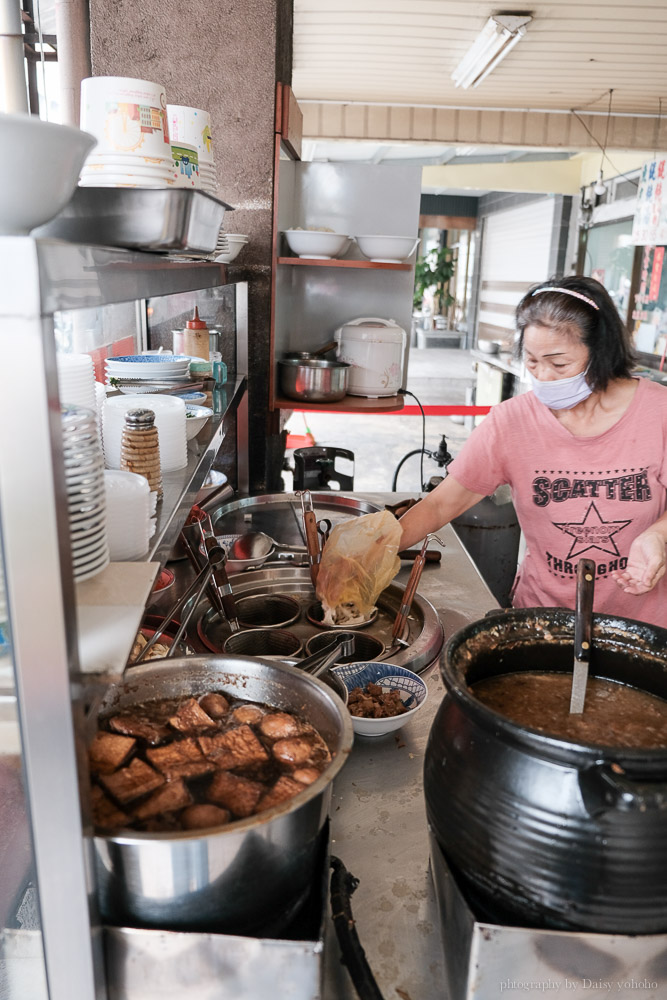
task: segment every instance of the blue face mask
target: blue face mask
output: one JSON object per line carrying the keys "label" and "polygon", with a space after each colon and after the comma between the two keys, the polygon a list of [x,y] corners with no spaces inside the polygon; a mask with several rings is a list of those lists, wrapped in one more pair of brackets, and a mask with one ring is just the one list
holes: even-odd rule
{"label": "blue face mask", "polygon": [[586,381],[587,370],[572,377],[549,381],[543,381],[539,380],[529,372],[527,372],[533,391],[538,399],[545,405],[551,409],[557,410],[564,409],[570,409],[589,397],[593,391]]}

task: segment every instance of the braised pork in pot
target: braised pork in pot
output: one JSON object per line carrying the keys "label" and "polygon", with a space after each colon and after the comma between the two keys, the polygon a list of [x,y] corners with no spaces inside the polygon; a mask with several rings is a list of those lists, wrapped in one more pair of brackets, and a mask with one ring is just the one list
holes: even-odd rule
{"label": "braised pork in pot", "polygon": [[144,702],[100,720],[99,729],[88,751],[93,785],[93,816],[96,826],[106,833],[125,829],[152,832],[218,828],[263,811],[297,795],[316,780],[331,760],[329,749],[317,730],[299,715],[232,698],[220,692],[210,692],[199,698],[185,697]]}

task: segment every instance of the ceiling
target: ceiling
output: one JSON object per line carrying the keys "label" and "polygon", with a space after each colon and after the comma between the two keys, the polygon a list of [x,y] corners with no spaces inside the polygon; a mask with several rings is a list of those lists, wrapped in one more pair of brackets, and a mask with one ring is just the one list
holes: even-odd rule
{"label": "ceiling", "polygon": [[[613,89],[614,112],[656,114],[660,98],[667,98],[667,3],[661,0],[630,3],[626,0],[535,0],[523,7],[501,7],[473,0],[294,0],[294,37],[293,88],[298,100],[470,107],[607,110],[609,90]],[[477,88],[457,89],[450,76],[491,14],[507,9],[533,13],[525,37]]]}
{"label": "ceiling", "polygon": [[[453,108],[540,111],[551,117],[577,111],[594,117],[603,126],[611,103],[613,116],[650,116],[660,124],[664,104],[667,113],[667,2],[660,0],[630,4],[623,0],[536,0],[525,7],[500,7],[472,0],[315,0],[294,0],[293,89],[300,105],[358,107],[367,115],[369,108]],[[429,166],[442,165],[455,182],[451,187],[439,176],[435,185],[424,183],[424,190],[468,193],[481,188],[503,188],[503,173],[509,177],[510,165],[568,160],[576,153],[537,143],[541,148],[406,141],[348,141],[317,136],[309,139],[305,131],[302,159],[377,163],[408,162]],[[534,16],[523,39],[477,88],[456,89],[450,76],[491,15],[502,10],[525,11]],[[488,172],[475,165],[475,181],[459,189],[462,174],[451,169],[460,166],[488,164]],[[507,189],[517,190],[516,169]],[[484,135],[477,135],[477,143],[489,141]],[[544,190],[554,190],[550,178]],[[616,172],[605,162],[608,175]]]}

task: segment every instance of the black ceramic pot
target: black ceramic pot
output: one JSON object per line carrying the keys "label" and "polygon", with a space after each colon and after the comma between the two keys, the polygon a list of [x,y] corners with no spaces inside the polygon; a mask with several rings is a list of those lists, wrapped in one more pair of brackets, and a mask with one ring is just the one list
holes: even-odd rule
{"label": "black ceramic pot", "polygon": [[[573,613],[560,609],[520,609],[492,614],[456,632],[446,645],[442,670],[447,690],[430,732],[425,761],[425,791],[428,820],[444,852],[473,895],[504,918],[531,926],[619,933],[646,934],[667,932],[667,749],[621,749],[570,742],[516,724],[478,702],[468,687],[478,680],[503,673],[532,670],[572,671],[573,656]],[[667,699],[667,630],[616,617],[595,615],[590,675],[617,680]]]}

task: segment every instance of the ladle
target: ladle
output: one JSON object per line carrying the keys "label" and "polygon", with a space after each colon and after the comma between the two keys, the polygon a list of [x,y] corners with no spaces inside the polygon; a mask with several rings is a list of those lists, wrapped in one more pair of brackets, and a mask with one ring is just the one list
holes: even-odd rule
{"label": "ladle", "polygon": [[305,547],[299,546],[281,545],[264,532],[258,531],[244,534],[235,539],[229,547],[229,559],[234,562],[243,561],[253,567],[260,566],[270,557],[284,553],[305,553]]}
{"label": "ladle", "polygon": [[400,648],[407,648],[410,644],[402,637],[426,560],[426,552],[430,540],[434,539],[444,548],[444,543],[438,535],[433,533],[428,533],[425,537],[422,545],[414,561],[404,592],[403,599],[393,625],[392,634],[392,643],[382,657],[384,659]]}
{"label": "ladle", "polygon": [[588,559],[579,559],[577,566],[577,579],[574,640],[574,660],[570,707],[570,714],[581,714],[584,708],[592,641],[592,622],[594,587],[596,563]]}

